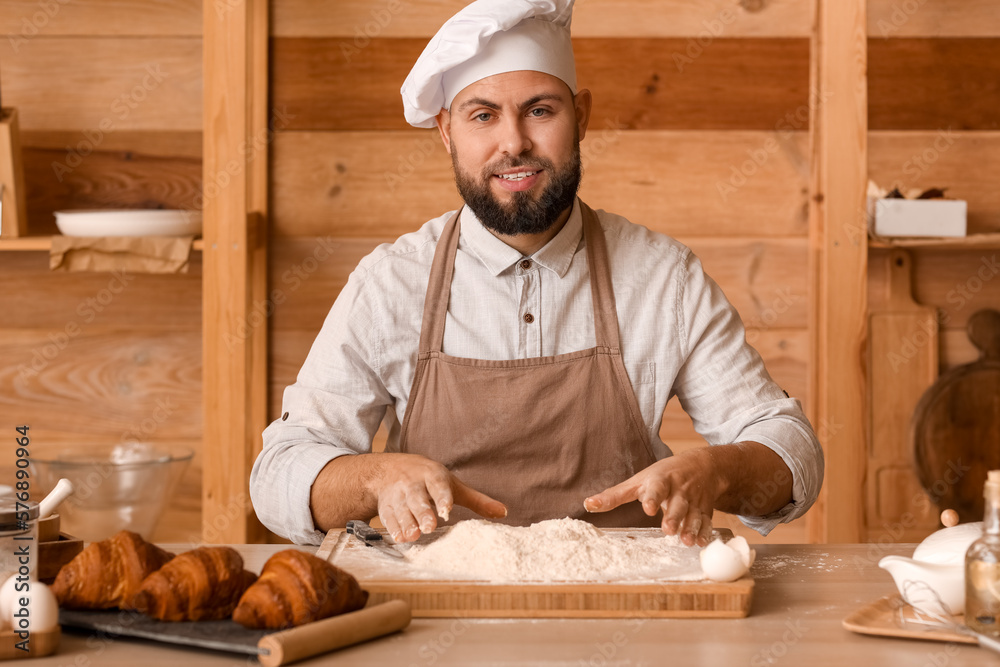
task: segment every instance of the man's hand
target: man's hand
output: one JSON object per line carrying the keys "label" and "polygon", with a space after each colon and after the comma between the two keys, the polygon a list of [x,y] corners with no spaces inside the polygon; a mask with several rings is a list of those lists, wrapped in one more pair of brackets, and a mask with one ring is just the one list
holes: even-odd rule
{"label": "man's hand", "polygon": [[627,480],[585,500],[584,507],[589,512],[606,512],[627,502],[640,501],[647,516],[654,516],[657,511],[663,510],[661,526],[664,533],[670,535],[680,534],[683,543],[690,546],[696,543],[704,547],[711,538],[713,509],[736,514],[763,516],[779,510],[792,500],[792,474],[780,456],[763,444],[750,441],[695,449],[658,461]]}
{"label": "man's hand", "polygon": [[419,455],[407,454],[393,454],[391,460],[386,462],[382,475],[374,481],[372,489],[378,499],[378,515],[395,542],[409,542],[417,539],[421,534],[433,531],[438,526],[434,509],[441,518],[446,519],[455,504],[465,507],[487,518],[504,518],[507,514],[507,509],[503,504],[465,485],[443,465]]}
{"label": "man's hand", "polygon": [[415,541],[422,526],[426,532],[436,527],[435,509],[445,518],[455,504],[466,507],[487,518],[503,518],[508,512],[503,504],[463,484],[442,465],[419,455],[396,453],[368,453],[341,456],[329,461],[319,473],[310,490],[310,509],[316,528],[323,532],[336,528],[343,528],[350,519],[369,519],[378,514],[396,542]]}
{"label": "man's hand", "polygon": [[713,510],[718,499],[724,491],[721,480],[706,449],[686,452],[656,462],[627,480],[585,500],[584,507],[588,512],[606,512],[628,502],[639,501],[648,516],[654,516],[659,510],[663,512],[661,527],[665,535],[674,535],[679,533],[684,544],[706,546],[711,539]]}

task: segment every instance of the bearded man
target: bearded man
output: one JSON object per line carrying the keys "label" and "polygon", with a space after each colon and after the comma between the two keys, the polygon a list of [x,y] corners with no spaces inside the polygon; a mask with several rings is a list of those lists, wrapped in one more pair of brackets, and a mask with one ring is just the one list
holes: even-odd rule
{"label": "bearded man", "polygon": [[[578,88],[569,30],[572,0],[477,0],[450,19],[430,42],[402,86],[404,113],[412,126],[438,129],[465,204],[365,256],[336,300],[294,384],[284,392],[282,416],[268,427],[250,480],[254,507],[266,527],[299,543],[319,543],[326,530],[378,515],[395,542],[410,542],[440,525],[476,515],[516,525],[569,516],[603,526],[658,526],[689,544],[708,544],[714,509],[733,513],[762,534],[803,514],[817,497],[823,474],[823,453],[799,404],[773,383],[756,351],[747,343],[739,315],[687,246],[609,212],[591,209],[576,196],[581,180],[580,143],[586,136],[593,100],[589,90]],[[666,402],[675,395],[710,446],[674,455],[658,434]],[[371,453],[371,441],[384,418],[390,426],[386,452]]]}

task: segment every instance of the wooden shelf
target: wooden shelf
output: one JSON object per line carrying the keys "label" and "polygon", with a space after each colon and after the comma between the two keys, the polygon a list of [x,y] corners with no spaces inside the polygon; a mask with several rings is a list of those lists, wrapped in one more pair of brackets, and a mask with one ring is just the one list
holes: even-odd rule
{"label": "wooden shelf", "polygon": [[[26,236],[28,237],[8,238],[0,238],[0,251],[50,251],[52,243],[52,236]],[[194,240],[192,247],[193,250],[200,251],[204,249],[204,239],[200,238]]]}
{"label": "wooden shelf", "polygon": [[876,249],[911,248],[940,249],[961,249],[965,248],[976,249],[1000,249],[1000,233],[990,233],[988,234],[978,234],[962,237],[909,238],[892,238],[869,239],[869,248]]}
{"label": "wooden shelf", "polygon": [[51,237],[45,236],[26,236],[28,237],[6,238],[0,238],[0,251],[48,251],[51,246]]}

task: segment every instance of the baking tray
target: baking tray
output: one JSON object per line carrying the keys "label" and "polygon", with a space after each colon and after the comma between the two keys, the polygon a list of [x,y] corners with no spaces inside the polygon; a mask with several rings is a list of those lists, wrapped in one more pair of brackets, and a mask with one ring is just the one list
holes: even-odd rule
{"label": "baking tray", "polygon": [[65,628],[76,628],[99,632],[100,637],[114,638],[121,637],[133,637],[188,646],[193,646],[253,656],[266,655],[268,650],[257,646],[261,638],[276,631],[248,629],[231,620],[210,621],[164,622],[150,618],[138,612],[117,610],[93,611],[62,609],[59,615],[60,624]]}

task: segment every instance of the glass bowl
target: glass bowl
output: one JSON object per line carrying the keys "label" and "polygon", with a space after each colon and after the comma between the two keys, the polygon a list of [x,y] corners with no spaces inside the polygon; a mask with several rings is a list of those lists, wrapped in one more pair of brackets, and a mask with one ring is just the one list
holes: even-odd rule
{"label": "glass bowl", "polygon": [[61,530],[89,542],[105,539],[124,529],[135,532],[149,540],[176,486],[195,453],[188,448],[157,443],[125,443],[114,445],[84,445],[43,452],[30,458],[30,465],[45,494],[62,478],[70,479],[75,491],[57,510],[61,517]]}

